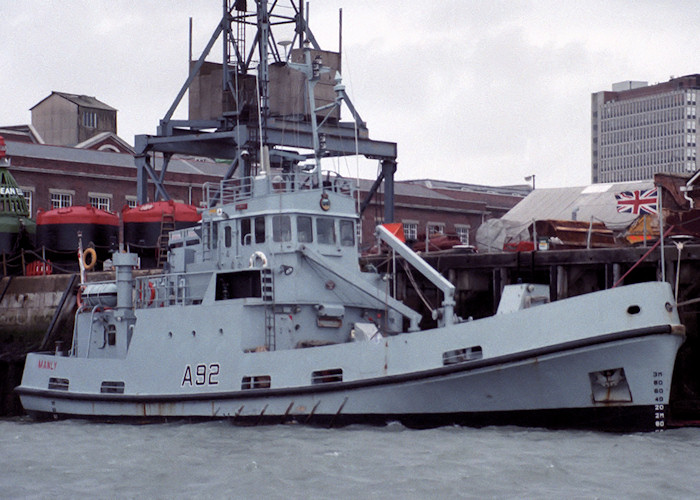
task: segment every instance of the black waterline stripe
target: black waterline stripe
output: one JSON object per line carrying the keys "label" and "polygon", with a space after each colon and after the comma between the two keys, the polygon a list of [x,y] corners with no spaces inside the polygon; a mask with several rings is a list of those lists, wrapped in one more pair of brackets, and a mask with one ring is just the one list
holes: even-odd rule
{"label": "black waterline stripe", "polygon": [[678,328],[671,325],[662,325],[612,333],[601,336],[568,342],[497,357],[460,363],[417,372],[346,382],[335,382],[310,386],[272,389],[255,389],[231,392],[211,392],[191,394],[145,395],[95,394],[36,389],[19,386],[14,391],[21,395],[48,397],[54,399],[85,400],[121,403],[144,403],[177,402],[208,400],[242,400],[263,397],[277,397],[341,391],[384,385],[389,385],[444,376],[456,373],[472,371],[497,365],[510,364],[537,357],[624,340],[649,336],[675,333]]}

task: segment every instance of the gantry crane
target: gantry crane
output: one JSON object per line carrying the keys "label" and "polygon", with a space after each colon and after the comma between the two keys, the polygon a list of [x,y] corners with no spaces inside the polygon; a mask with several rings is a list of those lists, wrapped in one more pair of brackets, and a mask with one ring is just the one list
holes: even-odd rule
{"label": "gantry crane", "polygon": [[[135,159],[138,175],[137,197],[140,204],[148,202],[148,183],[155,185],[155,199],[170,199],[164,181],[170,160],[175,153],[226,160],[228,167],[222,179],[254,175],[262,168],[288,169],[303,162],[311,161],[319,164],[321,158],[360,155],[381,162],[380,173],[360,206],[361,213],[380,186],[384,186],[385,222],[393,221],[393,180],[396,169],[396,143],[369,139],[368,129],[346,93],[340,74],[340,53],[322,50],[310,29],[303,2],[298,0],[274,1],[270,5],[267,0],[223,0],[223,16],[198,59],[190,62],[190,74],[158,126],[156,135],[137,135],[135,139]],[[172,117],[189,89],[189,120],[177,120]],[[220,36],[223,40],[222,63],[211,63],[206,61]],[[340,111],[343,102],[351,114],[353,121],[341,122]],[[162,155],[160,170],[152,159]]]}

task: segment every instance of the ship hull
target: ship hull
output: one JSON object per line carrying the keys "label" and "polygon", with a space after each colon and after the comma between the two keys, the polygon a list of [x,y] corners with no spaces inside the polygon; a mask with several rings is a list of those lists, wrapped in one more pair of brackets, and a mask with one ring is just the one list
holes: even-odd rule
{"label": "ship hull", "polygon": [[134,416],[127,415],[111,416],[106,415],[66,414],[38,411],[27,412],[31,417],[38,421],[78,418],[100,422],[139,424],[177,422],[183,421],[191,423],[205,421],[224,420],[238,426],[283,425],[305,425],[329,428],[337,428],[353,425],[384,426],[395,422],[414,429],[426,429],[444,426],[459,426],[479,428],[493,426],[514,426],[552,429],[591,430],[607,432],[654,432],[674,427],[672,423],[664,422],[664,426],[657,426],[658,414],[669,409],[663,405],[636,405],[623,407],[567,408],[540,410],[521,410],[490,412],[474,412],[417,414],[305,415],[291,415],[185,416],[159,415],[154,414]]}
{"label": "ship hull", "polygon": [[[227,419],[241,425],[297,423],[337,426],[359,423],[376,425],[394,421],[419,428],[453,424],[474,426],[497,425],[520,425],[553,428],[580,428],[617,431],[659,431],[668,425],[668,401],[675,354],[683,340],[682,327],[666,325],[625,331],[430,369],[369,378],[304,386],[215,391],[210,389],[184,394],[127,393],[119,394],[78,392],[33,388],[24,384],[18,389],[24,406],[33,415],[56,418],[84,417],[111,420]],[[27,361],[28,365],[44,366],[56,357],[30,354]],[[217,369],[217,374],[234,370],[225,365]],[[84,375],[94,369],[83,363],[81,369]],[[280,353],[288,358],[298,352]]]}

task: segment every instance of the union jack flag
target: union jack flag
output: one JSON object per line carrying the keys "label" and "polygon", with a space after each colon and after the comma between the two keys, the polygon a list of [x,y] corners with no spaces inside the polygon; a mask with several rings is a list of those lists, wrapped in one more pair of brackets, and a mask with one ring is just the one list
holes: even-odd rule
{"label": "union jack flag", "polygon": [[615,195],[617,202],[617,211],[620,213],[629,213],[637,215],[644,214],[658,214],[658,197],[657,188],[652,189],[629,191],[622,192]]}

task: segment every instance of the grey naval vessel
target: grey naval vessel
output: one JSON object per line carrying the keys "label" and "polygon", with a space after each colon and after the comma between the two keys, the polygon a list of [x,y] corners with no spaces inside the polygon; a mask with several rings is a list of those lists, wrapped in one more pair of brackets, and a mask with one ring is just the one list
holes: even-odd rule
{"label": "grey naval vessel", "polygon": [[[428,329],[421,329],[422,316],[391,295],[391,277],[359,265],[357,183],[321,168],[328,149],[315,113],[309,114],[313,151],[299,162],[299,155],[257,140],[236,144],[236,159],[245,167],[256,156],[255,168],[241,168],[217,184],[205,185],[205,205],[199,225],[169,233],[167,261],[162,274],[134,277],[137,256],[123,249],[113,255],[115,281],[83,283],[70,347],[28,354],[21,384],[16,390],[27,413],[40,417],[112,420],[223,419],[242,424],[304,423],[333,426],[356,423],[381,424],[396,420],[409,427],[510,424],[556,428],[588,428],[622,431],[659,430],[667,426],[669,396],[676,353],[685,336],[668,282],[643,282],[550,302],[549,286],[523,283],[506,286],[495,316],[473,320],[455,315],[455,287],[382,224],[375,231],[383,246],[424,275],[441,293],[442,303],[432,311]],[[308,47],[298,49],[303,58],[283,63],[305,78],[310,109],[315,109],[313,84],[327,69]],[[215,135],[218,141],[245,133],[256,139],[267,130],[274,132],[275,119],[258,116],[258,126]],[[348,99],[337,76],[334,89],[339,101]],[[257,2],[259,14],[266,2]]]}
{"label": "grey naval vessel", "polygon": [[19,393],[24,407],[31,414],[116,419],[125,417],[224,418],[243,423],[307,422],[334,425],[399,421],[409,426],[510,423],[531,425],[649,430],[663,428],[676,352],[684,338],[668,283],[652,282],[616,288],[549,303],[549,286],[533,284],[506,285],[496,316],[467,322],[453,315],[453,286],[382,225],[377,235],[445,292],[436,328],[419,331],[420,316],[389,295],[383,275],[359,269],[353,182],[299,171],[278,176],[265,175],[223,183],[221,202],[204,212],[200,226],[171,232],[168,273],[133,279],[134,253],[115,253],[116,282],[86,284],[76,317],[73,341],[68,352],[29,353]]}

